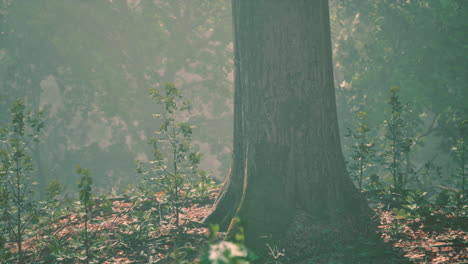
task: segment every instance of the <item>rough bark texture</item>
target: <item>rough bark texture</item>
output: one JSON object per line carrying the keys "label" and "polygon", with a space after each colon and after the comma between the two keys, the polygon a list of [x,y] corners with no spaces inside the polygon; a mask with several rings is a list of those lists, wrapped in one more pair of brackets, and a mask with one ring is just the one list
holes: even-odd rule
{"label": "rough bark texture", "polygon": [[354,232],[363,233],[367,228],[370,209],[359,195],[347,174],[340,144],[333,78],[329,17],[327,0],[232,0],[235,38],[235,99],[234,122],[234,159],[231,177],[227,180],[225,188],[209,221],[223,223],[234,216],[234,211],[225,208],[237,208],[236,214],[246,222],[246,244],[258,252],[265,249],[266,243],[283,246],[291,255],[302,256],[312,254],[305,249],[312,248],[310,243],[329,243],[338,241],[336,237],[328,238],[319,231],[330,229],[344,241],[347,237],[341,233],[345,230],[352,237]]}

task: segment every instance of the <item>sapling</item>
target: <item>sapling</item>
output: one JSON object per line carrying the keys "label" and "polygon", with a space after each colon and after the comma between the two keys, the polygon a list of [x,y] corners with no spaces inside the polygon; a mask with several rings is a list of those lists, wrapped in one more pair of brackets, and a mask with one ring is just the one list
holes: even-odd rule
{"label": "sapling", "polygon": [[369,138],[370,129],[369,125],[368,116],[366,112],[360,112],[357,114],[358,122],[358,126],[355,132],[351,135],[356,141],[353,147],[353,151],[352,158],[355,162],[350,164],[349,168],[354,177],[357,178],[359,190],[362,191],[363,189],[363,185],[364,175],[367,170],[367,168],[373,165],[372,161],[372,157],[375,152],[374,145],[374,141]]}
{"label": "sapling", "polygon": [[150,171],[143,171],[141,162],[138,171],[146,175],[146,180],[159,191],[164,192],[175,216],[175,225],[179,226],[180,210],[185,202],[192,194],[193,187],[198,175],[202,177],[206,177],[206,175],[198,172],[198,166],[200,162],[200,154],[192,151],[192,126],[187,122],[187,117],[191,107],[189,100],[184,99],[180,91],[172,84],[166,83],[162,92],[156,89],[150,89],[152,98],[164,108],[163,114],[154,114],[155,118],[159,119],[162,123],[154,138],[149,141],[153,148]]}
{"label": "sapling", "polygon": [[[9,229],[7,225],[9,217],[9,207],[10,199],[9,189],[7,185],[7,181],[9,172],[9,157],[8,152],[4,149],[0,149],[0,259],[6,260],[11,258],[11,254],[10,250],[5,247],[8,243],[7,237],[8,238]],[[8,134],[7,129],[0,129],[0,139],[3,144]]]}
{"label": "sapling", "polygon": [[459,135],[452,149],[456,157],[459,164],[459,168],[457,169],[460,180],[460,186],[461,191],[456,193],[454,197],[454,204],[456,209],[457,215],[461,216],[468,209],[468,205],[466,205],[467,198],[466,183],[466,176],[467,172],[466,168],[468,165],[468,120],[464,120],[460,125],[459,130]]}
{"label": "sapling", "polygon": [[459,176],[461,180],[461,188],[462,194],[465,194],[466,182],[466,168],[468,165],[468,120],[464,120],[461,124],[459,128],[459,137],[456,139],[455,146],[452,147],[452,151],[454,151],[458,160],[459,166],[458,173],[459,171]]}
{"label": "sapling", "polygon": [[78,185],[79,189],[79,199],[83,206],[84,212],[84,236],[85,258],[85,264],[89,264],[90,258],[90,246],[91,244],[89,234],[89,219],[92,205],[93,205],[91,190],[93,181],[91,177],[88,169],[84,169],[80,167],[77,167],[77,172],[80,176],[80,180]]}
{"label": "sapling", "polygon": [[33,192],[31,186],[32,182],[30,176],[33,170],[32,160],[29,154],[29,148],[32,142],[39,142],[38,138],[40,131],[44,125],[40,116],[36,115],[30,111],[27,111],[23,101],[19,100],[13,104],[11,111],[11,121],[10,125],[2,129],[0,133],[1,144],[0,155],[0,194],[2,197],[1,205],[4,234],[8,234],[10,239],[9,242],[14,242],[17,248],[16,263],[25,263],[23,244],[27,230],[36,216],[35,211],[35,204],[33,200]]}
{"label": "sapling", "polygon": [[[409,173],[409,155],[413,142],[412,138],[408,136],[408,126],[407,122],[403,117],[408,110],[408,105],[401,103],[399,96],[399,87],[392,87],[390,90],[390,97],[388,103],[390,106],[390,110],[387,114],[387,118],[384,120],[384,124],[387,128],[386,137],[389,143],[387,146],[386,155],[388,158],[387,167],[390,171],[393,179],[393,185],[396,190],[401,190],[408,179],[404,177],[403,166],[405,162],[407,166],[406,175],[407,177]],[[406,156],[406,162],[404,159]]]}
{"label": "sapling", "polygon": [[206,201],[209,197],[210,195],[209,190],[213,189],[214,183],[214,182],[210,177],[208,173],[204,170],[198,170],[197,174],[199,183],[195,189],[197,192],[198,196],[202,201]]}

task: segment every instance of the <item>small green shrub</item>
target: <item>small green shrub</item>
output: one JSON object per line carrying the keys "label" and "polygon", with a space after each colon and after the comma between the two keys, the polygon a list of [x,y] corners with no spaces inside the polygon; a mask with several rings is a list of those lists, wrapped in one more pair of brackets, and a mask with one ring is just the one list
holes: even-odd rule
{"label": "small green shrub", "polygon": [[414,219],[418,218],[423,220],[427,218],[432,212],[433,208],[431,204],[428,200],[426,196],[428,192],[422,192],[417,190],[409,192],[405,195],[405,199],[404,201],[403,208],[407,211],[410,218]]}
{"label": "small green shrub", "polygon": [[201,154],[192,150],[192,127],[187,120],[191,106],[190,102],[182,97],[180,90],[172,84],[166,83],[162,92],[156,89],[150,89],[152,98],[165,109],[162,114],[154,114],[154,117],[161,121],[161,125],[155,137],[149,141],[153,148],[152,153],[152,159],[149,163],[149,168],[145,168],[144,164],[139,162],[137,166],[137,171],[143,175],[147,186],[151,189],[150,193],[161,192],[165,195],[168,204],[175,217],[175,225],[178,226],[180,221],[180,210],[186,203],[188,199],[198,197],[204,199],[207,197],[209,187],[212,182],[209,178],[207,173],[198,169],[200,162]]}

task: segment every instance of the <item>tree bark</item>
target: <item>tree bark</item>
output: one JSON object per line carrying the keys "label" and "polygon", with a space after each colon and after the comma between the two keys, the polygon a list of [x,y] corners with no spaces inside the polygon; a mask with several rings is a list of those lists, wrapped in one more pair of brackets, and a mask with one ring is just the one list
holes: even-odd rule
{"label": "tree bark", "polygon": [[[345,240],[344,231],[352,238],[356,232],[361,234],[367,232],[371,211],[364,200],[358,193],[347,173],[341,149],[337,118],[333,75],[328,4],[327,0],[296,0],[292,1],[276,0],[232,0],[235,43],[235,89],[233,166],[231,175],[226,182],[214,212],[207,218],[208,222],[221,222],[224,227],[226,219],[236,215],[246,222],[246,245],[257,252],[265,252],[266,244],[282,246],[292,256],[306,256],[308,249],[318,245]],[[331,237],[323,232],[329,229],[342,238]],[[235,232],[235,227],[231,226],[227,234]]]}

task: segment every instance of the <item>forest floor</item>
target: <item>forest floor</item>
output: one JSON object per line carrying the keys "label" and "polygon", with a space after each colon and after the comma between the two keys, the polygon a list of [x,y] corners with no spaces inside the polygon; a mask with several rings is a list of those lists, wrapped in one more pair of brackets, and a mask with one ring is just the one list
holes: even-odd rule
{"label": "forest floor", "polygon": [[385,242],[391,243],[403,253],[405,257],[415,263],[468,263],[468,218],[460,218],[442,211],[434,211],[430,213],[430,218],[423,219],[417,218],[407,218],[403,217],[393,210],[384,210],[384,205],[380,204],[374,209],[379,216],[381,224],[379,228]]}
{"label": "forest floor", "polygon": [[[209,230],[199,223],[212,210],[211,205],[219,190],[214,190],[205,202],[195,201],[187,203],[180,211],[178,227],[170,208],[165,208],[166,202],[161,192],[151,197],[128,197],[96,199],[88,224],[88,235],[92,238],[89,243],[89,251],[90,263],[199,263],[200,255],[207,252],[209,248],[208,237]],[[468,263],[468,222],[466,217],[460,218],[452,214],[441,211],[433,211],[424,220],[393,210],[382,204],[375,204],[374,209],[380,219],[380,230],[382,238],[385,242],[390,243],[412,263]],[[47,225],[37,224],[30,233],[29,238],[22,246],[27,256],[28,263],[81,263],[86,258],[84,246],[83,234],[85,227],[83,213],[72,213],[54,216]],[[11,244],[8,249],[13,255],[17,251],[17,247]],[[284,263],[278,258],[275,263]]]}

